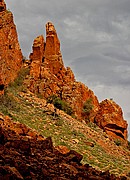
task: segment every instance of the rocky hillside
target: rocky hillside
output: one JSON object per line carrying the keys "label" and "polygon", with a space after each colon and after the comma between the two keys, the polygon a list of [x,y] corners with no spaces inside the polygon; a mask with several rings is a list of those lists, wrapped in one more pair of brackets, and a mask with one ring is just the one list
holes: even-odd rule
{"label": "rocky hillside", "polygon": [[109,171],[103,172],[96,170],[87,164],[83,165],[81,163],[83,156],[75,151],[74,150],[70,150],[64,146],[60,146],[54,147],[52,141],[51,137],[45,138],[31,129],[22,124],[12,122],[11,119],[0,114],[0,180],[7,179],[20,179],[18,180],[27,179],[46,179],[50,180],[59,179],[59,180],[64,179],[75,179],[73,180],[82,179],[86,179],[90,180],[97,179],[103,180],[106,179],[110,180],[123,179],[127,179],[124,177],[119,178],[114,175],[110,175]]}
{"label": "rocky hillside", "polygon": [[120,106],[116,104],[113,100],[107,99],[100,103],[92,90],[91,90],[81,82],[77,82],[72,71],[69,67],[65,68],[60,49],[60,42],[54,25],[49,21],[46,25],[46,39],[41,35],[36,38],[33,43],[32,52],[29,59],[24,64],[22,61],[22,55],[18,40],[16,28],[13,21],[13,16],[11,12],[6,10],[6,6],[3,0],[0,3],[0,179],[80,179],[130,179],[130,144],[127,139],[127,123],[124,119],[122,110]]}
{"label": "rocky hillside", "polygon": [[[91,122],[87,124],[73,118],[70,115],[68,115],[65,112],[54,107],[54,105],[47,102],[46,99],[39,97],[29,91],[23,84],[21,76],[6,89],[5,95],[0,97],[0,111],[6,115],[10,116],[10,118],[1,114],[0,118],[1,118],[2,133],[1,133],[0,142],[1,142],[1,154],[0,154],[1,160],[2,175],[16,176],[14,174],[14,172],[20,174],[20,177],[26,178],[34,177],[39,180],[39,176],[45,176],[48,177],[48,173],[51,173],[50,177],[59,176],[70,179],[72,178],[82,177],[84,180],[89,175],[90,180],[93,176],[99,178],[99,175],[102,179],[110,179],[114,177],[115,180],[118,175],[129,178],[130,168],[130,152],[128,147],[122,145],[119,139],[113,140],[109,138],[109,136],[95,124]],[[49,151],[45,157],[44,151],[35,149],[36,154],[34,155],[27,154],[26,148],[36,148],[31,145],[35,142],[36,143],[36,138],[43,141],[43,145],[45,138],[50,137],[52,138],[52,141],[49,139],[49,143],[54,144],[52,148],[57,149],[61,154],[62,160],[53,161],[56,158],[57,159],[57,155],[54,150],[53,155],[48,153],[50,153],[52,146],[49,146],[50,149],[47,149],[45,151]],[[66,162],[69,155],[73,157],[73,152],[78,153],[76,156],[80,157],[80,160],[76,161],[73,166],[73,161]],[[65,163],[67,166],[65,165],[66,168],[64,176],[59,169],[61,168],[59,167],[60,163]],[[39,170],[33,168],[35,160],[35,167],[42,167],[42,169],[46,169],[43,174]],[[29,174],[27,174],[23,171],[23,165],[18,168],[18,161],[23,163],[25,171],[28,171]],[[21,152],[20,148],[22,148],[24,141],[28,144]],[[22,72],[20,74],[28,74],[28,69],[23,69],[24,73]],[[85,164],[89,164],[89,167],[85,171],[84,166]],[[43,163],[46,158],[49,159],[47,164]],[[109,172],[115,174],[116,176],[110,176]],[[73,149],[74,150],[71,155],[68,152]],[[57,166],[60,168],[54,173]],[[43,156],[45,159],[39,158],[39,157]],[[68,153],[68,154],[62,155],[62,153]],[[12,155],[13,150],[15,153]],[[39,162],[38,159],[42,159]],[[59,162],[59,165],[55,163]],[[16,158],[11,158],[11,156]],[[5,137],[5,140],[2,139]],[[24,124],[26,124],[28,128]],[[16,159],[16,161],[12,159]],[[14,171],[12,175],[12,171]],[[95,168],[96,170],[92,169]],[[20,124],[18,122],[23,124]],[[29,140],[32,139],[32,141]],[[29,143],[32,142],[32,144]],[[14,146],[11,143],[14,144]],[[20,145],[22,143],[22,146]],[[80,167],[80,170],[78,168]],[[83,168],[83,171],[81,169]],[[25,173],[25,176],[23,175]]]}

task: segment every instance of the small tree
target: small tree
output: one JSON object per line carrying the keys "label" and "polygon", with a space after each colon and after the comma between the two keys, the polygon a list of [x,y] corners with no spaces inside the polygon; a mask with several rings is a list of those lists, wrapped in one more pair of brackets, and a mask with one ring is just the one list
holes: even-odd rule
{"label": "small tree", "polygon": [[92,99],[90,98],[88,99],[87,99],[83,106],[82,112],[83,110],[83,114],[85,117],[85,119],[89,121],[89,117],[91,112],[93,108]]}
{"label": "small tree", "polygon": [[47,102],[50,103],[54,104],[55,107],[61,110],[62,110],[68,114],[71,115],[73,114],[73,110],[72,109],[67,102],[66,102],[62,100],[58,97],[56,95],[52,95],[48,97]]}
{"label": "small tree", "polygon": [[115,139],[114,141],[117,146],[120,146],[121,145],[121,141],[119,139]]}

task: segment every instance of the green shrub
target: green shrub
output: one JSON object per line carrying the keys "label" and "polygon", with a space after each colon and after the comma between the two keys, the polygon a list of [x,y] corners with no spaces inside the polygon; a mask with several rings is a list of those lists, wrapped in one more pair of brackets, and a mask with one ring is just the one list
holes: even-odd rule
{"label": "green shrub", "polygon": [[61,110],[62,110],[68,114],[71,115],[73,114],[73,110],[72,109],[66,102],[62,100],[58,97],[56,95],[52,95],[48,97],[47,102],[50,103],[54,104],[55,107]]}
{"label": "green shrub", "polygon": [[117,146],[120,146],[121,145],[121,141],[119,139],[115,139],[114,141]]}
{"label": "green shrub", "polygon": [[93,122],[89,122],[88,125],[91,129],[96,130],[97,130],[98,126],[94,123]]}
{"label": "green shrub", "polygon": [[85,116],[86,120],[90,121],[89,120],[89,117],[91,112],[93,108],[92,100],[90,97],[88,100],[87,99],[85,103],[84,103],[82,111],[84,116]]}

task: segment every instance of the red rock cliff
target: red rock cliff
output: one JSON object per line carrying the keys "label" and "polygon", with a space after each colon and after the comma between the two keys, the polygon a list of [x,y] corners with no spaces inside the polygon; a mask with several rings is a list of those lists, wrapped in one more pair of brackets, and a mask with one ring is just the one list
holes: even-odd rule
{"label": "red rock cliff", "polygon": [[94,106],[94,112],[98,106],[98,102],[97,98],[91,90],[83,84],[79,82],[76,81],[74,75],[72,71],[69,67],[65,68],[63,62],[61,53],[60,48],[60,43],[54,26],[52,23],[48,22],[46,26],[46,43],[44,40],[43,36],[40,36],[35,39],[33,45],[33,51],[30,56],[31,63],[30,74],[31,75],[27,82],[29,86],[29,88],[32,92],[39,93],[45,97],[46,98],[53,94],[55,94],[61,98],[61,99],[66,101],[72,108],[74,110],[75,116],[81,119],[82,115],[82,111],[83,105],[86,100],[91,98]]}
{"label": "red rock cliff", "polygon": [[127,122],[123,119],[123,115],[122,110],[119,105],[118,105],[112,100],[107,100],[107,99],[103,101],[99,104],[99,110],[95,118],[95,123],[100,127],[105,130],[106,133],[110,136],[115,139],[127,140]]}
{"label": "red rock cliff", "polygon": [[0,2],[0,94],[3,94],[4,90],[4,86],[5,86],[15,79],[19,70],[21,67],[22,59],[22,55],[18,40],[17,34],[16,27],[13,20],[13,16],[11,12],[7,10],[6,9],[6,5],[4,1],[2,0]]}

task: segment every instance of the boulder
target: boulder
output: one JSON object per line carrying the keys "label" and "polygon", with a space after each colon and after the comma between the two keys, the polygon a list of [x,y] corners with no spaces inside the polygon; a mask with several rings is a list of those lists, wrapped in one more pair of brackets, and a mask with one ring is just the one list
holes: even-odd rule
{"label": "boulder", "polygon": [[122,140],[127,141],[127,123],[124,119],[123,117],[123,113],[121,107],[112,100],[107,99],[103,101],[99,104],[99,110],[95,117],[95,121],[94,121],[100,128],[104,129],[105,132],[111,137],[115,139],[119,139]]}

